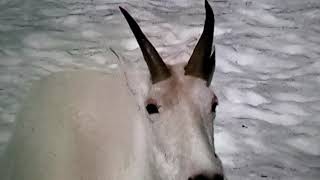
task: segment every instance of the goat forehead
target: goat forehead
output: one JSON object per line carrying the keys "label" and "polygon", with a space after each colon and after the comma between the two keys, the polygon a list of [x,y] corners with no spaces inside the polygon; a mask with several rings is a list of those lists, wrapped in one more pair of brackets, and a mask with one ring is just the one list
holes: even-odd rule
{"label": "goat forehead", "polygon": [[177,64],[179,65],[169,66],[169,68],[172,73],[172,77],[164,81],[160,82],[156,84],[151,87],[150,96],[158,99],[165,103],[168,102],[174,103],[174,102],[178,103],[178,101],[196,99],[203,99],[200,97],[204,97],[207,99],[213,97],[214,95],[213,91],[208,88],[205,81],[201,79],[190,76],[184,75],[184,64]]}

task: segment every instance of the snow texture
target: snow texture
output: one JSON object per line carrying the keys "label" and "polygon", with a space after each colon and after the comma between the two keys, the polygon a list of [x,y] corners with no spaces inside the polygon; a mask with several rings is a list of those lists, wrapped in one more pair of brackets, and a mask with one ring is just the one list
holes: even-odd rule
{"label": "snow texture", "polygon": [[[320,0],[210,0],[216,16],[215,37],[217,68],[211,85],[220,99],[215,124],[215,137],[216,149],[222,160],[229,180],[320,180],[320,174],[320,21]],[[127,66],[137,72],[147,73],[147,69],[135,39],[118,8],[120,4],[133,15],[166,62],[171,64],[187,61],[202,31],[204,19],[204,2],[200,0],[77,0],[0,0],[0,155],[4,149],[12,132],[15,115],[32,82],[53,72],[74,69],[93,69],[110,72],[119,71],[119,59]]]}

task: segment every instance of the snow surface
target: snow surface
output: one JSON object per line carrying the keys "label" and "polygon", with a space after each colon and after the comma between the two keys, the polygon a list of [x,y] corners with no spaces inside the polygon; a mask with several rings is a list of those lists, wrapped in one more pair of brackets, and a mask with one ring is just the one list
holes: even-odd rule
{"label": "snow surface", "polygon": [[[215,137],[216,149],[222,160],[229,180],[320,180],[320,174],[320,23],[320,0],[213,0],[209,1],[216,15],[215,42],[216,46],[217,66],[212,85],[219,99],[219,103],[215,125]],[[165,60],[170,64],[187,61],[202,30],[204,19],[204,2],[200,0],[77,0],[0,0],[0,152],[2,152],[12,132],[12,127],[16,113],[32,82],[53,72],[69,69],[94,69],[111,72],[119,68],[119,58],[132,69],[146,74],[147,69],[137,44],[125,20],[118,9],[119,4],[127,9],[136,19]]]}

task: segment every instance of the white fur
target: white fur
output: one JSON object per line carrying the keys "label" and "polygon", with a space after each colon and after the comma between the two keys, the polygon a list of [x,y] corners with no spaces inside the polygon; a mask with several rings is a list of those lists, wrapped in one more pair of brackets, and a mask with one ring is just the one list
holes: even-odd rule
{"label": "white fur", "polygon": [[136,102],[130,93],[123,78],[119,75],[111,75],[89,71],[65,72],[52,75],[36,84],[32,89],[21,112],[18,116],[16,130],[9,147],[5,163],[6,167],[6,179],[15,180],[97,180],[116,179],[120,180],[139,179],[143,176],[147,176],[145,172],[145,142],[143,127]]}
{"label": "white fur", "polygon": [[[199,174],[211,175],[224,173],[219,158],[214,156],[213,121],[215,114],[210,112],[211,102],[214,95],[213,91],[208,88],[204,80],[184,75],[183,65],[170,66],[173,75],[168,79],[153,85],[149,83],[129,80],[130,88],[125,77],[118,74],[106,74],[91,71],[61,72],[50,76],[38,82],[32,89],[21,112],[17,118],[17,126],[6,156],[3,180],[130,180],[186,180],[190,177]],[[148,98],[155,99],[159,106],[159,114],[148,115],[145,110],[145,103]]]}

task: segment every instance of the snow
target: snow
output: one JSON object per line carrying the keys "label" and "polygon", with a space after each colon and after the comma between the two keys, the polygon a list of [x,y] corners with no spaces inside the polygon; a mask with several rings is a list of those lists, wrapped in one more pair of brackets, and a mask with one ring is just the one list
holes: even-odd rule
{"label": "snow", "polygon": [[268,103],[268,100],[263,97],[260,95],[254,92],[249,90],[245,91],[241,89],[234,89],[226,88],[225,95],[228,100],[234,103],[245,103],[253,106],[257,106],[264,103]]}
{"label": "snow", "polygon": [[[320,0],[255,0],[210,0],[216,16],[215,38],[217,63],[212,85],[219,99],[215,124],[215,140],[217,152],[221,158],[229,180],[303,180],[320,180],[320,61]],[[125,20],[118,9],[120,4],[133,15],[166,62],[171,64],[187,61],[202,30],[204,19],[203,1],[185,0],[131,0],[127,1],[101,0],[63,0],[59,1],[45,0],[0,0],[0,154],[4,149],[12,132],[15,115],[32,82],[53,72],[74,69],[93,69],[110,72],[119,70],[119,58],[132,73],[146,74],[147,69],[137,44]]]}

